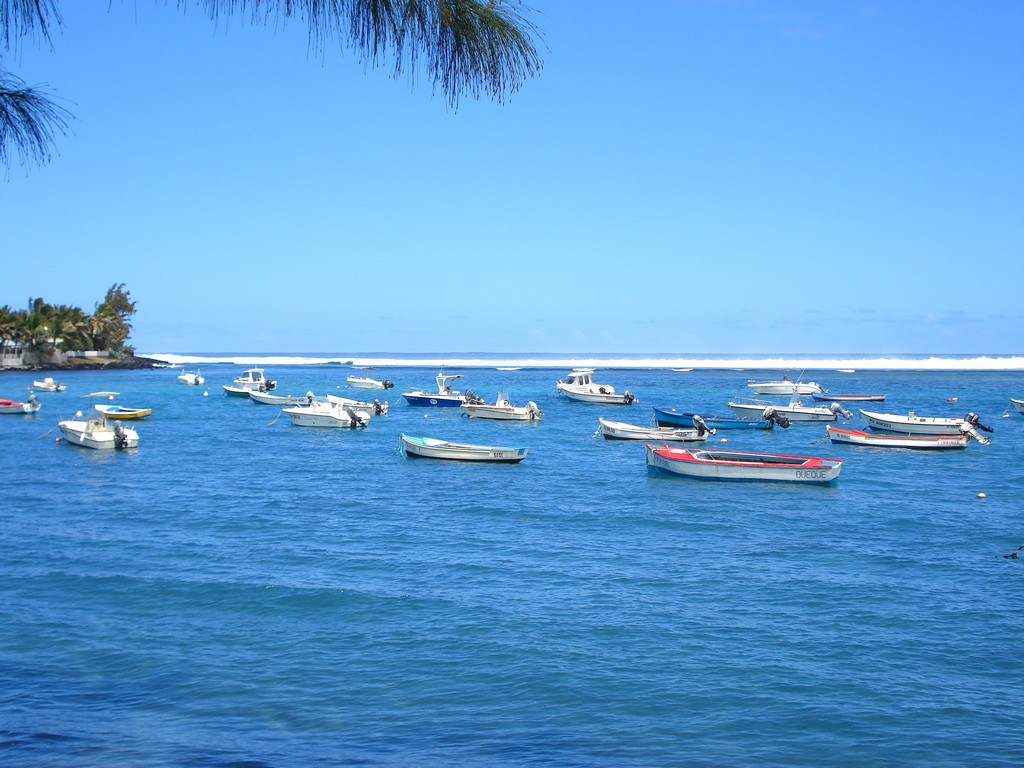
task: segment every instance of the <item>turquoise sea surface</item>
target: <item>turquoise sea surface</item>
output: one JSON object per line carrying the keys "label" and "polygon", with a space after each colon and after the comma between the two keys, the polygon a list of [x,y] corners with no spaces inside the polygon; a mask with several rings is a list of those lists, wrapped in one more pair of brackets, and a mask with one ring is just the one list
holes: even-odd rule
{"label": "turquoise sea surface", "polygon": [[[971,362],[878,364],[868,357],[785,371],[838,392],[887,393],[883,412],[962,416],[971,410],[995,430],[990,445],[936,453],[830,445],[822,425],[796,424],[788,430],[719,432],[708,445],[844,459],[841,477],[831,486],[702,482],[647,474],[643,443],[595,438],[599,417],[646,425],[656,405],[719,415],[729,400],[748,396],[747,379],[778,378],[780,366],[724,357],[717,366],[669,361],[482,358],[440,362],[489,403],[504,389],[515,405],[535,401],[546,415],[538,424],[468,420],[457,409],[408,407],[399,393],[433,386],[439,361],[423,355],[353,358],[179,356],[180,368],[52,373],[68,390],[36,395],[44,404],[37,416],[0,415],[0,447],[8,472],[0,521],[0,766],[1019,766],[1024,758],[1024,559],[1004,558],[1024,543],[1024,417],[1007,411],[1010,397],[1024,397],[1024,372]],[[280,410],[222,393],[248,362],[261,362],[281,394],[329,393],[390,400],[390,412],[356,431],[293,427]],[[99,453],[57,441],[56,421],[90,405],[83,394],[114,390],[120,405],[152,408],[135,450]],[[487,465],[404,458],[397,450],[400,432],[463,442],[529,447],[521,465]],[[570,402],[556,394],[554,383],[576,362],[599,365],[595,379],[636,394],[634,406],[601,406]],[[0,397],[20,399],[39,373],[0,373]],[[387,392],[348,389],[344,377],[356,373],[396,382]],[[207,384],[185,387],[175,376],[199,364]]]}

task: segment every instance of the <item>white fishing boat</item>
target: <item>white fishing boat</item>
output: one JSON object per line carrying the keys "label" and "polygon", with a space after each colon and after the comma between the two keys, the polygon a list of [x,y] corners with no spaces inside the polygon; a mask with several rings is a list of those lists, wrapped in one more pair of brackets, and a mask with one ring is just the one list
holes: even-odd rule
{"label": "white fishing boat", "polygon": [[565,379],[556,383],[556,387],[562,394],[571,399],[583,402],[605,404],[629,405],[639,400],[628,390],[618,394],[612,385],[596,383],[593,380],[594,369],[586,368],[578,368],[572,370]]}
{"label": "white fishing boat", "polygon": [[57,392],[66,390],[66,385],[56,381],[51,377],[46,377],[40,381],[33,381],[33,388],[42,392]]}
{"label": "white fishing boat", "polygon": [[656,426],[643,426],[608,420],[600,418],[598,431],[605,439],[622,440],[643,440],[665,442],[698,442],[705,441],[709,434],[714,434],[713,430],[697,428],[666,427]]}
{"label": "white fishing boat", "polygon": [[529,448],[478,445],[464,444],[426,437],[418,437],[400,434],[400,449],[407,458],[429,458],[462,461],[500,463],[517,463],[526,458]]}
{"label": "white fishing boat", "polygon": [[304,395],[276,395],[265,392],[250,390],[247,395],[253,402],[261,404],[282,407],[305,405],[311,404],[315,398],[312,392],[308,392]]}
{"label": "white fishing boat", "polygon": [[820,385],[814,382],[791,381],[785,374],[781,380],[760,382],[749,380],[747,386],[754,390],[754,394],[761,395],[779,395],[783,396],[802,395],[809,395],[815,393],[820,393],[824,391]]}
{"label": "white fishing boat", "polygon": [[1010,405],[1015,409],[1017,413],[1024,415],[1024,399],[1010,398]]}
{"label": "white fishing boat", "polygon": [[463,403],[461,407],[464,414],[472,418],[480,418],[498,420],[507,420],[526,421],[537,420],[543,417],[543,413],[534,401],[530,401],[524,406],[513,406],[509,400],[505,392],[499,392],[493,404],[470,402]]}
{"label": "white fishing boat", "polygon": [[992,429],[980,423],[980,419],[976,414],[969,412],[964,418],[946,417],[929,417],[919,416],[912,411],[905,415],[897,414],[888,414],[859,410],[871,430],[904,434],[951,435],[960,435],[965,424],[991,433]]}
{"label": "white fishing boat", "polygon": [[647,444],[646,457],[649,471],[656,474],[663,473],[707,480],[750,481],[779,481],[812,484],[827,484],[838,478],[843,460],[778,454],[700,449],[695,450],[684,448]]}
{"label": "white fishing boat", "polygon": [[[105,414],[93,406],[87,417],[83,417],[82,412],[78,411],[73,418],[59,421],[58,426],[62,433],[64,440],[72,444],[92,449],[105,450],[118,450],[138,447],[139,436],[134,428],[126,426],[120,421],[110,422]],[[95,392],[82,397],[110,399],[118,394],[113,392]]]}
{"label": "white fishing boat", "polygon": [[372,416],[371,412],[334,404],[327,401],[315,400],[310,405],[294,406],[283,408],[282,412],[290,418],[294,426],[309,427],[355,428],[368,426]]}
{"label": "white fishing boat", "polygon": [[371,402],[367,402],[330,394],[326,396],[327,401],[333,404],[353,409],[357,411],[364,410],[372,412],[375,415],[385,415],[388,413],[389,405],[388,401],[381,402],[379,399],[375,399]]}
{"label": "white fishing boat", "polygon": [[848,419],[853,416],[852,412],[845,410],[839,403],[832,403],[827,406],[812,406],[804,405],[800,400],[793,400],[787,405],[773,405],[762,402],[730,402],[726,405],[736,413],[742,416],[754,416],[765,418],[766,410],[783,417],[792,423],[815,422],[834,422],[841,417]]}
{"label": "white fishing boat", "polygon": [[177,381],[183,384],[194,386],[198,386],[205,383],[205,379],[197,368],[195,371],[185,371],[177,376]]}
{"label": "white fishing boat", "polygon": [[965,448],[972,437],[987,445],[990,439],[979,434],[973,428],[958,435],[899,434],[846,429],[826,425],[826,431],[831,443],[874,447],[920,449],[929,450]]}
{"label": "white fishing boat", "polygon": [[276,381],[266,379],[263,368],[252,368],[244,371],[242,375],[234,380],[231,385],[222,385],[225,393],[229,395],[248,398],[250,391],[269,392],[276,388]]}
{"label": "white fishing boat", "polygon": [[369,377],[349,376],[346,379],[347,384],[352,388],[365,389],[389,389],[395,386],[389,379],[377,380]]}
{"label": "white fishing boat", "polygon": [[34,394],[30,393],[29,397],[24,401],[16,401],[0,398],[0,414],[33,414],[38,412],[42,406]]}
{"label": "white fishing boat", "polygon": [[419,406],[460,407],[467,399],[460,391],[452,389],[451,383],[463,375],[457,374],[446,374],[442,368],[435,378],[437,392],[429,392],[421,389],[411,390],[402,394],[407,401],[409,405]]}

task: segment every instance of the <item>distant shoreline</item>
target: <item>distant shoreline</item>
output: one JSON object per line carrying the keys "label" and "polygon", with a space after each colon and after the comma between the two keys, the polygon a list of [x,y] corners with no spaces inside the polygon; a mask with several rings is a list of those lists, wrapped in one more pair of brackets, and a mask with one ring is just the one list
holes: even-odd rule
{"label": "distant shoreline", "polygon": [[123,370],[141,370],[167,366],[165,362],[147,357],[127,356],[121,359],[101,358],[72,358],[68,362],[60,364],[45,364],[17,367],[6,367],[0,368],[0,373],[7,373],[47,371],[58,371],[65,372],[79,370],[100,370],[104,369]]}

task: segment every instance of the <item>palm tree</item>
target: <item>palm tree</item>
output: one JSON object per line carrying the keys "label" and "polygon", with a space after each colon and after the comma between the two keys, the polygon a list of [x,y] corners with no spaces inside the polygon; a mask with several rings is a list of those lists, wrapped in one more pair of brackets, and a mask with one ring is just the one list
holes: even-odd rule
{"label": "palm tree", "polygon": [[[532,36],[538,33],[520,0],[273,0],[178,0],[178,6],[198,5],[214,22],[226,13],[241,12],[254,23],[295,19],[307,26],[312,49],[321,51],[332,39],[357,51],[364,64],[376,66],[389,57],[394,76],[422,68],[454,109],[462,96],[487,95],[500,103],[543,67]],[[24,164],[48,162],[55,133],[65,131],[71,114],[51,101],[43,90],[27,86],[0,66],[0,165],[10,166],[10,148],[16,149]],[[36,36],[49,43],[49,27],[62,25],[57,0],[0,0],[0,41],[8,50],[23,37]]]}

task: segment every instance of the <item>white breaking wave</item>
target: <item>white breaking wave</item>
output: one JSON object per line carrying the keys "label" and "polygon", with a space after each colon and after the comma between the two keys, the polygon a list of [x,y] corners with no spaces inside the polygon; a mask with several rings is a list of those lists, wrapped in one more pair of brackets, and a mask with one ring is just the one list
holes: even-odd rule
{"label": "white breaking wave", "polygon": [[670,358],[638,356],[628,357],[617,355],[580,357],[552,355],[541,357],[496,355],[489,357],[423,356],[382,353],[378,355],[362,357],[347,355],[308,356],[277,354],[197,354],[189,355],[153,352],[139,355],[173,364],[195,366],[226,364],[250,367],[267,367],[289,365],[341,365],[368,368],[426,367],[467,368],[603,368],[667,369],[794,370],[798,371],[827,370],[846,372],[860,370],[979,371],[1007,371],[1024,370],[1024,355],[990,356],[944,356],[934,355],[832,357],[792,356],[734,356],[674,357]]}

